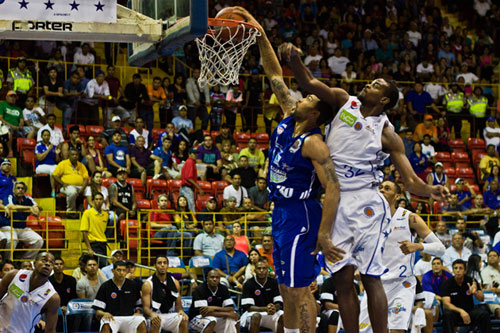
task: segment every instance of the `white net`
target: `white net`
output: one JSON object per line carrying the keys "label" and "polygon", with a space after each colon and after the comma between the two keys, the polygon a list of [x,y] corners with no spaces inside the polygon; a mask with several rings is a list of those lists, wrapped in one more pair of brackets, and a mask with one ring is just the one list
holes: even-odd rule
{"label": "white net", "polygon": [[256,28],[243,24],[239,24],[233,27],[225,26],[213,26],[209,25],[207,33],[202,37],[196,39],[201,64],[200,75],[198,81],[201,87],[208,85],[213,86],[218,84],[223,86],[238,82],[240,68],[248,48],[256,42],[256,38],[261,34]]}

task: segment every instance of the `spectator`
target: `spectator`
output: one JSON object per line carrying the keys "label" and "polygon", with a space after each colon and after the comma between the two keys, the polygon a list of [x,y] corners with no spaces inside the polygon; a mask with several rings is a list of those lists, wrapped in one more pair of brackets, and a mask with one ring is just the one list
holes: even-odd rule
{"label": "spectator", "polygon": [[178,142],[176,149],[174,150],[173,159],[180,169],[181,168],[189,157],[189,150],[188,143],[186,140],[182,139]]}
{"label": "spectator", "polygon": [[[111,255],[111,263],[108,265],[102,268],[101,271],[107,279],[112,279],[113,277],[113,271],[112,273],[113,265],[114,263],[123,260],[123,253],[121,249],[116,249],[111,252],[110,257]],[[96,293],[98,289],[99,288],[97,288]]]}
{"label": "spectator", "polygon": [[451,66],[455,63],[456,59],[455,55],[451,50],[451,48],[448,41],[445,41],[443,46],[438,53],[438,59],[442,59],[442,58],[446,59],[446,66],[450,67]]}
{"label": "spectator", "polygon": [[168,90],[167,92],[163,89],[162,85],[162,81],[160,77],[153,77],[153,83],[147,87],[149,97],[154,109],[154,105],[158,104],[158,108],[159,112],[160,120],[161,123],[166,123],[167,115],[169,111],[170,104],[167,96]]}
{"label": "spectator", "polygon": [[127,170],[124,168],[119,168],[117,171],[117,181],[109,187],[109,195],[111,203],[111,209],[117,217],[116,219],[117,223],[116,225],[117,231],[116,230],[117,235],[120,235],[120,231],[119,222],[120,221],[126,218],[134,218],[136,215],[136,210],[137,206],[136,202],[136,198],[133,186],[126,181],[128,174]]}
{"label": "spectator", "polygon": [[94,301],[93,308],[97,311],[96,316],[100,323],[100,331],[117,332],[123,329],[131,330],[140,333],[146,333],[146,326],[145,319],[141,314],[139,307],[141,303],[141,286],[131,280],[125,278],[126,272],[126,264],[124,261],[114,262],[113,274],[113,278],[103,283],[99,289]]}
{"label": "spectator", "polygon": [[0,200],[3,200],[2,201],[11,194],[13,193],[13,189],[14,183],[17,181],[16,177],[11,174],[11,164],[10,160],[6,159],[4,159],[1,164],[0,167]]}
{"label": "spectator", "polygon": [[84,298],[93,300],[95,299],[99,289],[102,284],[108,280],[99,270],[98,266],[98,262],[95,256],[86,255],[83,261],[83,264],[85,268],[85,275],[78,279],[76,287],[76,291],[78,298]]}
{"label": "spectator", "polygon": [[111,123],[111,119],[113,114],[120,117],[124,123],[127,123],[130,116],[129,112],[123,107],[119,104],[120,98],[122,98],[124,94],[123,89],[121,83],[119,79],[115,77],[115,67],[112,65],[107,65],[107,75],[105,79],[108,84],[111,98],[112,99],[108,99],[107,104],[106,116],[102,118],[104,118],[104,126],[109,127]]}
{"label": "spectator", "polygon": [[76,71],[71,73],[70,78],[65,81],[63,85],[63,98],[61,104],[62,109],[63,113],[63,120],[62,124],[63,130],[67,130],[66,129],[67,124],[71,123],[73,115],[77,107],[77,105],[81,97],[83,97],[86,86],[82,81],[80,75]]}
{"label": "spectator", "polygon": [[481,158],[479,165],[479,167],[481,171],[481,178],[483,181],[486,177],[491,171],[492,167],[496,165],[500,167],[500,161],[496,154],[495,146],[491,144],[489,146],[488,144],[486,151],[487,155]]}
{"label": "spectator", "polygon": [[438,238],[443,244],[446,248],[450,247],[451,245],[451,236],[448,232],[447,228],[446,223],[445,221],[438,221],[437,225],[436,226],[436,231],[435,233]]}
{"label": "spectator", "polygon": [[186,88],[183,74],[176,74],[175,76],[174,83],[168,87],[168,91],[172,93],[173,97],[172,102],[172,109],[174,117],[178,116],[178,107],[186,103],[187,97]]}
{"label": "spectator", "polygon": [[[229,140],[225,140],[222,144],[221,156],[222,162],[221,178],[227,181],[231,181],[231,177],[229,174],[231,171],[239,167],[237,162],[239,159],[239,153],[234,153],[231,149],[231,144]],[[248,167],[248,161],[246,164],[248,172],[256,172],[253,168]],[[245,157],[246,161],[249,160]]]}
{"label": "spectator", "polygon": [[200,68],[194,68],[192,73],[192,77],[187,79],[186,85],[186,89],[188,100],[187,104],[188,110],[188,116],[190,120],[194,123],[196,117],[200,118],[202,125],[202,129],[206,130],[208,126],[209,116],[207,111],[207,107],[210,106],[210,98],[209,89],[208,85],[201,87],[198,82],[200,74]]}
{"label": "spectator", "polygon": [[[80,230],[82,233],[82,237],[87,247],[89,254],[92,255],[95,253],[105,256],[107,255],[107,243],[106,230],[108,223],[109,216],[107,212],[102,209],[104,198],[99,191],[92,196],[93,207],[84,211],[81,220]],[[99,257],[99,267],[104,267],[106,263],[106,259],[102,257]]]}
{"label": "spectator", "polygon": [[485,139],[486,143],[487,146],[492,145],[494,145],[497,150],[500,143],[500,128],[496,128],[496,121],[495,117],[491,116],[487,118],[487,121],[486,126],[482,134],[483,134],[483,138]]}
{"label": "spectator", "polygon": [[465,261],[467,261],[472,252],[468,249],[464,247],[464,237],[459,233],[457,233],[452,236],[452,246],[446,249],[445,253],[442,258],[443,264],[450,271],[452,271],[454,261],[458,259]]}
{"label": "spectator", "polygon": [[186,243],[186,247],[189,252],[191,252],[192,244],[192,239],[199,231],[199,225],[194,212],[190,210],[187,203],[187,200],[184,196],[180,195],[177,200],[175,209],[174,220],[180,230],[184,230],[186,235],[185,239]]}
{"label": "spectator", "polygon": [[[6,245],[7,250],[12,247],[15,250],[19,241],[28,245],[29,251],[23,251],[22,256],[23,259],[35,259],[44,242],[41,236],[26,225],[27,218],[31,214],[36,217],[40,215],[41,208],[30,196],[26,195],[27,185],[21,181],[15,181],[12,194],[3,199],[3,204],[5,211],[0,218],[0,231],[7,240]],[[5,258],[10,259],[10,250],[4,254]]]}
{"label": "spectator", "polygon": [[73,149],[69,150],[69,158],[60,162],[52,174],[56,182],[60,184],[62,188],[60,191],[66,195],[67,211],[73,214],[76,212],[76,198],[83,193],[86,184],[89,177],[88,173],[84,165],[78,161],[78,151]]}
{"label": "spectator", "polygon": [[368,55],[372,55],[378,47],[377,42],[372,38],[373,34],[371,29],[366,29],[363,34],[362,44],[364,53],[366,51]]}
{"label": "spectator", "polygon": [[6,259],[0,262],[0,280],[10,271],[15,269],[14,264],[11,260]]}
{"label": "spectator", "polygon": [[232,222],[241,220],[242,214],[239,214],[239,210],[236,206],[236,197],[232,196],[225,200],[225,205],[226,206],[221,209],[221,213],[234,213],[232,214],[223,214],[222,217],[224,224],[232,223]]}
{"label": "spectator", "polygon": [[54,199],[55,195],[55,181],[52,175],[57,166],[57,163],[59,163],[61,158],[60,156],[61,150],[50,143],[50,130],[43,130],[42,137],[42,141],[37,144],[35,148],[36,162],[35,174],[49,174],[50,183],[51,187],[51,195]]}
{"label": "spectator", "polygon": [[250,138],[248,142],[248,147],[241,150],[240,154],[240,158],[242,156],[247,156],[248,158],[248,162],[249,166],[253,168],[257,171],[263,164],[264,166],[265,158],[264,153],[258,148],[257,147],[257,140],[254,138]]}
{"label": "spectator", "polygon": [[405,129],[400,131],[400,133],[404,133],[404,134],[403,138],[402,138],[405,149],[405,153],[408,159],[409,159],[413,151],[413,147],[416,141],[413,138],[413,133],[411,129]]}
{"label": "spectator", "polygon": [[144,146],[148,149],[149,149],[153,146],[153,142],[151,132],[146,129],[144,129],[144,119],[141,117],[136,117],[135,123],[135,127],[131,132],[130,130],[129,139],[129,145],[132,146],[134,145],[136,140],[139,136],[143,137],[145,141],[145,145]]}
{"label": "spectator", "polygon": [[[497,250],[490,250],[488,253],[488,265],[481,270],[481,275],[483,286],[487,292],[488,291],[495,293],[498,296],[500,293],[500,275],[499,256]],[[498,319],[500,318],[500,305],[496,304],[487,304],[492,314]]]}
{"label": "spectator", "polygon": [[[103,195],[102,210],[107,211],[109,216],[109,223],[114,224],[115,215],[113,211],[110,211],[110,207],[109,196],[108,191],[106,187],[102,186],[102,173],[99,171],[95,171],[92,175],[90,183],[85,189],[84,194],[87,200],[87,207],[84,207],[84,209],[89,209],[94,207],[94,201],[92,198],[94,194],[100,193]],[[112,234],[111,232],[108,234]]]}
{"label": "spectator", "polygon": [[248,255],[251,247],[250,244],[249,240],[245,234],[242,228],[242,224],[239,222],[234,222],[232,226],[233,237],[235,241],[235,249],[240,251]]}
{"label": "spectator", "polygon": [[45,112],[39,107],[33,107],[37,99],[33,96],[28,96],[26,100],[26,105],[22,112],[25,126],[24,128],[24,132],[27,133],[27,138],[31,139],[35,138],[39,129],[45,125],[46,121]]}
{"label": "spectator", "polygon": [[494,180],[492,180],[490,184],[490,189],[483,193],[484,203],[491,209],[496,209],[500,204],[499,195],[500,197],[500,192],[498,184],[498,181]]}
{"label": "spectator", "polygon": [[441,185],[445,186],[449,189],[450,187],[449,180],[446,174],[443,173],[443,164],[440,162],[438,162],[434,164],[433,172],[428,174],[427,177],[427,183],[430,185]]}
{"label": "spectator", "polygon": [[231,298],[227,287],[220,283],[220,274],[215,270],[211,270],[208,274],[207,281],[195,288],[192,298],[192,303],[189,311],[190,325],[190,329],[196,332],[201,332],[234,333],[239,331],[239,315],[235,312],[234,304]]}
{"label": "spectator", "polygon": [[62,133],[61,129],[55,126],[56,118],[55,114],[48,114],[47,117],[47,124],[42,127],[38,130],[37,137],[37,142],[41,142],[42,140],[42,132],[45,130],[49,130],[50,134],[50,143],[54,145],[56,147],[60,147],[60,146],[64,141],[63,133]]}
{"label": "spectator", "polygon": [[229,141],[230,143],[232,152],[236,152],[236,144],[234,139],[230,132],[229,124],[225,123],[221,125],[221,132],[220,134],[216,136],[215,140],[216,146],[219,150],[222,150],[222,145],[223,141]]}
{"label": "spectator", "polygon": [[180,141],[181,140],[185,140],[186,142],[190,141],[188,139],[184,139],[181,135],[176,132],[174,124],[170,123],[168,123],[166,127],[166,128],[165,132],[161,133],[157,140],[156,147],[161,146],[163,141],[163,138],[167,136],[172,140],[172,144],[174,147],[177,146]]}
{"label": "spectator", "polygon": [[465,261],[458,259],[453,262],[453,277],[442,283],[441,294],[444,307],[443,320],[443,332],[449,333],[454,332],[455,328],[458,324],[470,324],[479,326],[481,332],[491,332],[491,325],[488,312],[481,308],[474,306],[473,296],[480,301],[484,301],[484,295],[476,280],[465,275]]}
{"label": "spectator", "polygon": [[455,80],[459,81],[460,78],[463,78],[465,84],[471,84],[479,81],[479,78],[473,73],[469,71],[469,66],[465,61],[463,64],[462,62],[460,69],[460,73],[456,76]]}
{"label": "spectator", "polygon": [[[293,97],[298,100],[299,100],[304,97],[303,96],[302,93],[299,89],[299,87],[297,81],[293,79],[291,82],[290,89],[289,91],[292,96]],[[352,66],[351,67],[352,69]]]}
{"label": "spectator", "polygon": [[[17,93],[11,89],[6,96],[6,101],[0,103],[0,122],[3,126],[7,126],[8,133],[8,140],[7,144],[9,152],[7,157],[13,157],[12,142],[13,136],[20,137],[24,137],[24,121],[22,117],[22,109],[16,105]],[[3,132],[2,135],[7,134],[7,133]]]}
{"label": "spectator", "polygon": [[410,114],[415,115],[424,115],[427,111],[427,107],[430,107],[435,112],[439,114],[439,110],[434,103],[433,99],[429,93],[423,90],[423,86],[421,82],[416,82],[414,86],[414,90],[411,90],[407,93],[406,98],[407,103]]}
{"label": "spectator", "polygon": [[[77,64],[81,64],[90,65],[95,64],[95,58],[94,54],[90,52],[90,45],[87,43],[83,43],[81,47],[82,48],[77,48],[77,50],[74,55],[73,62]],[[91,68],[87,67],[87,71]]]}
{"label": "spectator", "polygon": [[187,140],[190,142],[192,141],[192,134],[195,132],[193,122],[188,117],[188,108],[184,105],[180,105],[178,108],[179,115],[173,118],[172,122],[175,127],[175,131],[177,132]]}
{"label": "spectator", "polygon": [[443,282],[453,277],[453,275],[447,271],[443,264],[442,259],[436,256],[432,261],[432,270],[425,273],[422,277],[422,287],[424,291],[432,292],[436,295],[436,299],[441,303],[441,290]]}
{"label": "spectator", "polygon": [[[429,80],[431,76],[434,72],[434,68],[432,64],[430,63],[428,58],[423,58],[421,63],[418,64],[416,68],[416,72],[418,77],[423,80]],[[424,86],[424,91],[430,92],[425,89],[425,87]],[[431,81],[436,81],[434,76],[434,80]],[[442,86],[440,87],[444,90]],[[434,98],[433,96],[433,100],[435,100]],[[432,98],[432,93],[431,96]]]}
{"label": "spectator", "polygon": [[449,140],[451,132],[446,122],[445,118],[441,116],[441,117],[438,118],[437,131],[439,141],[436,145],[436,150],[440,152],[442,151],[446,151],[451,152],[452,150],[449,145]]}
{"label": "spectator", "polygon": [[420,280],[421,280],[423,275],[427,272],[432,270],[432,265],[431,260],[432,258],[430,254],[423,252],[421,252],[422,257],[416,262],[413,271],[415,276]]}
{"label": "spectator", "polygon": [[413,152],[410,156],[409,162],[410,160],[411,165],[415,172],[421,179],[425,181],[426,180],[426,176],[425,171],[428,165],[428,159],[426,155],[422,153],[422,147],[420,143],[416,141],[413,148]]}
{"label": "spectator", "polygon": [[59,295],[61,300],[60,303],[62,313],[66,313],[67,309],[67,305],[69,301],[78,297],[76,293],[76,279],[69,275],[64,274],[64,260],[60,257],[55,257],[53,269],[54,274],[49,277],[49,280]]}
{"label": "spectator", "polygon": [[64,97],[63,90],[63,86],[64,82],[58,78],[58,73],[56,68],[48,68],[48,78],[42,83],[44,95],[41,99],[40,104],[46,107],[48,113],[54,113],[54,106],[57,106],[59,109],[64,110],[64,107],[62,98]]}
{"label": "spectator", "polygon": [[274,259],[272,254],[273,252],[273,237],[270,235],[264,235],[262,239],[262,247],[258,249],[259,254],[263,257],[267,258],[269,266],[271,267],[273,271],[275,271],[274,264]]}
{"label": "spectator", "polygon": [[147,89],[145,85],[141,83],[142,79],[140,74],[135,73],[132,82],[128,83],[125,88],[124,96],[122,100],[122,105],[127,109],[130,114],[130,121],[135,121],[136,116],[141,116],[146,122],[147,128],[151,131],[153,127],[153,114],[151,105]]}
{"label": "spectator", "polygon": [[488,98],[483,95],[483,91],[481,87],[476,86],[474,89],[474,94],[467,98],[467,102],[469,106],[469,112],[473,115],[475,123],[474,132],[470,135],[476,138],[476,132],[479,131],[479,137],[483,133],[486,125],[485,123],[485,119],[488,106]]}
{"label": "spectator", "polygon": [[463,217],[462,212],[466,211],[465,210],[461,205],[458,205],[458,195],[455,193],[451,193],[448,205],[444,206],[442,210],[442,214],[443,214],[442,220],[447,221],[456,221],[457,217]]}
{"label": "spectator", "polygon": [[120,131],[115,131],[112,137],[112,142],[105,148],[104,153],[106,157],[109,170],[115,178],[119,169],[125,169],[128,175],[131,170],[131,163],[130,159],[129,148],[121,146],[121,135]]}
{"label": "spectator", "polygon": [[213,145],[213,141],[211,135],[205,135],[203,143],[198,147],[197,163],[202,164],[206,166],[205,179],[208,180],[215,180],[220,179],[220,171],[222,166],[221,155],[219,149]]}
{"label": "spectator", "polygon": [[141,179],[144,189],[146,186],[147,176],[151,176],[154,175],[154,163],[152,163],[151,154],[152,154],[151,150],[150,150],[145,147],[146,141],[143,136],[138,136],[136,140],[134,145],[130,147],[131,173],[131,178],[137,178]]}
{"label": "spectator", "polygon": [[[89,163],[89,170],[87,170],[91,173],[95,173],[93,172],[98,171],[102,172],[104,178],[107,178],[112,176],[110,172],[105,170],[107,169],[104,166],[103,160],[101,156],[101,152],[97,149],[96,148],[96,141],[95,137],[91,135],[92,136],[88,136],[87,141],[87,145],[88,155],[92,159],[94,163]],[[94,169],[91,167],[94,166]]]}
{"label": "spectator", "polygon": [[[264,327],[273,331],[279,332],[283,331],[283,301],[279,291],[278,284],[276,280],[268,276],[268,269],[267,264],[262,259],[256,262],[255,276],[244,283],[243,287],[242,302],[242,309],[244,312],[241,319],[243,327],[248,327],[250,333],[256,333],[260,332],[260,327]],[[262,292],[263,288],[267,292]]]}
{"label": "spectator", "polygon": [[428,157],[428,161],[433,164],[435,164],[436,160],[435,156],[436,154],[434,146],[431,143],[431,139],[430,135],[426,134],[425,133],[423,140],[421,144],[422,148],[422,153],[426,155]]}
{"label": "spectator", "polygon": [[236,116],[238,112],[241,108],[243,104],[243,92],[239,88],[239,84],[233,84],[231,89],[227,92],[226,97],[226,105],[225,112],[226,122],[230,129],[235,130],[236,120]]}
{"label": "spectator", "polygon": [[88,82],[84,92],[84,98],[82,98],[79,104],[79,113],[87,115],[85,119],[87,124],[92,125],[98,125],[99,121],[99,112],[98,107],[112,98],[110,95],[109,85],[105,80],[105,76],[103,71],[99,70],[95,73],[96,77]]}
{"label": "spectator", "polygon": [[121,124],[121,118],[118,116],[113,116],[112,118],[111,127],[104,130],[100,135],[101,142],[104,147],[111,143],[113,135],[118,131],[121,135],[120,146],[125,147],[129,147],[128,138],[126,134],[122,128],[120,128]]}
{"label": "spectator", "polygon": [[81,160],[84,165],[90,169],[95,169],[94,160],[88,153],[87,150],[80,137],[80,130],[78,125],[74,125],[69,129],[70,137],[70,141],[64,142],[61,146],[61,154],[63,160],[69,158],[69,150],[73,149],[79,152],[78,160]]}
{"label": "spectator", "polygon": [[432,142],[437,143],[438,141],[437,131],[437,127],[433,124],[433,118],[431,115],[427,115],[424,117],[424,121],[423,123],[419,123],[415,129],[414,136],[413,134],[413,139],[416,141],[423,141],[424,137],[426,134],[430,136]]}
{"label": "spectator", "polygon": [[170,149],[172,145],[171,137],[165,136],[163,139],[162,146],[156,147],[153,153],[150,157],[154,162],[154,175],[153,179],[158,179],[162,176],[167,179],[177,179],[181,176],[178,168],[172,157],[172,153]]}
{"label": "spectator", "polygon": [[465,220],[462,218],[458,218],[456,224],[457,232],[463,236],[464,242],[464,247],[468,249],[473,253],[477,253],[484,250],[484,244],[476,231],[470,231],[472,232],[467,231],[467,226]]}
{"label": "spectator", "polygon": [[262,209],[266,209],[269,199],[269,192],[267,189],[267,183],[265,178],[261,177],[259,177],[256,181],[254,186],[250,188],[249,187],[248,194],[249,198],[251,198],[255,206],[256,206]]}
{"label": "spectator", "polygon": [[189,157],[184,164],[181,171],[181,183],[180,194],[186,197],[190,211],[195,211],[195,200],[194,189],[196,189],[202,196],[204,192],[197,182],[197,175],[196,162],[195,160],[198,153],[195,148],[191,148],[189,152]]}
{"label": "spectator", "polygon": [[212,220],[207,220],[203,222],[203,232],[196,236],[193,246],[195,256],[207,256],[212,257],[223,248],[224,238],[223,236],[214,232],[214,224]]}
{"label": "spectator", "polygon": [[23,56],[17,59],[15,68],[10,70],[7,75],[6,81],[9,90],[13,90],[18,97],[17,102],[17,107],[24,107],[26,98],[33,90],[35,83],[31,71],[27,67],[26,58]]}
{"label": "spectator", "polygon": [[[184,333],[188,333],[188,317],[183,310],[181,299],[181,287],[179,283],[168,271],[168,258],[164,256],[157,256],[155,260],[155,265],[156,271],[142,286],[142,303],[144,314],[151,319],[151,332],[158,333],[162,330]],[[175,312],[171,311],[175,308]]]}
{"label": "spectator", "polygon": [[[225,93],[220,90],[220,86],[218,84],[214,86],[210,92],[210,102],[212,108],[210,114],[210,127],[211,131],[219,131],[222,121],[222,116],[224,112],[226,97]],[[216,138],[216,144],[217,142],[217,136]]]}
{"label": "spectator", "polygon": [[231,235],[226,235],[223,244],[223,249],[215,254],[212,261],[212,268],[216,270],[222,278],[221,279],[223,284],[229,287],[234,284],[240,291],[242,288],[243,277],[247,262],[247,256],[241,251],[234,248],[235,244],[235,238]]}
{"label": "spectator", "polygon": [[328,277],[323,283],[321,287],[320,300],[321,304],[322,314],[328,318],[328,332],[336,331],[339,319],[339,309],[337,297],[336,298],[337,293],[335,283],[333,277]]}
{"label": "spectator", "polygon": [[[436,105],[438,104],[441,105],[441,103],[443,96],[445,96],[447,92],[445,88],[444,88],[442,84],[438,83],[438,78],[434,75],[432,75],[431,80],[431,82],[428,82],[424,87],[424,91],[428,92],[431,96],[433,100]],[[443,80],[440,77],[439,80]]]}
{"label": "spectator", "polygon": [[220,234],[225,236],[226,232],[222,223],[223,219],[222,215],[218,213],[217,205],[217,201],[215,197],[211,195],[206,202],[206,206],[200,211],[197,217],[198,221],[202,223],[206,220],[214,221],[215,231]]}
{"label": "spectator", "polygon": [[406,33],[408,34],[409,38],[409,39],[415,48],[417,48],[422,37],[421,33],[417,30],[417,23],[413,21],[411,22],[410,23],[410,31],[409,29]]}
{"label": "spectator", "polygon": [[342,49],[338,48],[334,50],[334,55],[328,58],[328,65],[334,74],[339,75],[340,75],[346,71],[347,64],[351,62],[350,61],[347,57],[343,56]]}
{"label": "spectator", "polygon": [[444,102],[448,113],[449,114],[448,119],[450,126],[450,130],[453,126],[455,133],[455,137],[460,139],[461,135],[462,118],[460,115],[463,111],[464,106],[466,101],[464,93],[458,90],[459,85],[455,82],[451,84],[451,89],[446,93]]}
{"label": "spectator", "polygon": [[231,197],[235,197],[236,199],[236,205],[237,207],[241,207],[243,203],[243,199],[247,197],[249,197],[248,196],[246,188],[242,187],[241,184],[242,177],[239,173],[235,172],[232,177],[232,183],[226,187],[224,189],[223,196],[224,200],[228,200],[230,196]]}
{"label": "spectator", "polygon": [[[462,178],[458,178],[455,180],[456,188],[456,193],[458,197],[458,205],[462,206],[466,209],[470,209],[472,206],[472,201],[476,196],[476,194],[474,190],[467,181]],[[463,187],[467,185],[467,188]]]}

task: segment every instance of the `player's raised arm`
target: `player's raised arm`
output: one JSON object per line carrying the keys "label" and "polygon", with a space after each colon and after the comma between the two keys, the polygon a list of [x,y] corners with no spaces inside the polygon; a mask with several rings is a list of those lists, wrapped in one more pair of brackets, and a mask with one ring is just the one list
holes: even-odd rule
{"label": "player's raised arm", "polygon": [[234,11],[244,17],[250,23],[256,26],[261,33],[261,37],[257,37],[257,41],[265,73],[271,84],[271,89],[275,94],[284,113],[284,117],[289,116],[291,111],[296,107],[297,100],[290,95],[289,90],[283,79],[283,75],[281,66],[271,44],[268,39],[263,28],[248,11],[241,7],[233,7]]}
{"label": "player's raised arm", "polygon": [[342,259],[344,251],[334,246],[331,241],[331,233],[333,229],[334,222],[340,197],[340,187],[333,162],[330,157],[329,150],[327,146],[322,139],[320,135],[310,135],[304,142],[302,153],[304,157],[309,158],[314,166],[317,175],[325,190],[325,195],[320,226],[318,233],[318,243],[316,251],[321,250],[328,261],[335,262]]}
{"label": "player's raised arm", "polygon": [[337,110],[348,101],[349,95],[345,90],[338,88],[330,88],[324,83],[314,77],[302,61],[300,57],[302,51],[291,43],[285,43],[280,46],[278,52],[280,59],[288,62],[295,76],[300,87],[304,89],[308,92],[316,95],[323,101],[328,103],[334,110]]}

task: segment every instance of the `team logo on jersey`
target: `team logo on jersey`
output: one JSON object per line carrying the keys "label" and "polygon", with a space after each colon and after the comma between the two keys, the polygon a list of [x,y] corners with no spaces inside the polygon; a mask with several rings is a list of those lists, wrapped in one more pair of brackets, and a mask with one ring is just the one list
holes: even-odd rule
{"label": "team logo on jersey", "polygon": [[261,290],[260,289],[256,289],[255,291],[255,295],[258,296],[262,295],[261,294]]}
{"label": "team logo on jersey", "polygon": [[340,114],[339,117],[339,119],[347,124],[352,127],[355,123],[357,119],[358,118],[347,111],[348,110],[343,109]]}
{"label": "team logo on jersey", "polygon": [[411,287],[411,283],[409,281],[405,281],[404,280],[403,285],[405,288],[410,288]]}
{"label": "team logo on jersey", "polygon": [[117,297],[117,293],[116,292],[112,292],[110,296],[111,296],[112,299],[116,299]]}
{"label": "team logo on jersey", "polygon": [[402,214],[402,218],[403,217],[406,215],[407,211],[408,210],[404,210]]}
{"label": "team logo on jersey", "polygon": [[393,230],[393,231],[402,230],[406,230],[406,227],[404,226],[395,226]]}
{"label": "team logo on jersey", "polygon": [[351,109],[357,108],[358,106],[357,102],[353,100],[351,103]]}
{"label": "team logo on jersey", "polygon": [[207,300],[210,304],[211,303],[213,299],[212,296],[209,296]]}
{"label": "team logo on jersey", "polygon": [[51,291],[51,289],[47,289],[44,294],[44,296],[47,296]]}
{"label": "team logo on jersey", "polygon": [[277,129],[277,134],[279,135],[283,133],[284,129],[282,126],[279,126]]}
{"label": "team logo on jersey", "polygon": [[22,274],[19,276],[19,280],[22,282],[26,282],[25,281],[27,277],[27,274]]}
{"label": "team logo on jersey", "polygon": [[374,210],[370,207],[366,207],[363,212],[365,216],[369,217],[373,217],[375,213],[374,214]]}
{"label": "team logo on jersey", "polygon": [[23,295],[20,299],[21,302],[24,303],[28,302],[28,297],[25,295]]}
{"label": "team logo on jersey", "polygon": [[405,312],[407,311],[405,307],[400,304],[397,304],[397,305],[389,310],[391,312],[395,314],[399,314],[401,312]]}
{"label": "team logo on jersey", "polygon": [[290,147],[289,151],[290,153],[294,153],[300,149],[302,142],[300,139],[298,139],[293,143],[292,147]]}
{"label": "team logo on jersey", "polygon": [[356,122],[354,126],[354,128],[356,131],[360,131],[363,127],[363,126],[360,122]]}

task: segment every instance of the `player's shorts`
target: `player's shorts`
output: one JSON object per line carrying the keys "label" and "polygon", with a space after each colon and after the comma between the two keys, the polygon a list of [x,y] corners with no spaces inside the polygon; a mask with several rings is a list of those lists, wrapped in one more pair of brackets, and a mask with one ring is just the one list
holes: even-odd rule
{"label": "player's shorts", "polygon": [[327,310],[323,310],[322,313],[323,314],[327,317],[328,321],[328,325],[337,326],[338,324],[340,315],[339,310],[334,309],[331,309]]}
{"label": "player's shorts", "polygon": [[389,205],[377,188],[372,188],[368,189],[362,189],[355,191],[347,191],[341,192],[339,205],[331,238],[334,245],[342,249],[346,252],[343,259],[335,263],[325,262],[327,268],[331,273],[335,273],[345,266],[350,265],[356,266],[361,274],[373,276],[380,276],[387,270],[382,263],[382,249],[387,238],[390,225],[391,214]]}
{"label": "player's shorts", "polygon": [[315,200],[288,200],[284,201],[276,202],[272,218],[273,252],[273,259],[278,283],[297,288],[309,286],[316,278],[319,275],[321,268],[315,256],[310,254],[315,250],[322,211],[320,204]]}
{"label": "player's shorts", "polygon": [[[402,330],[406,331],[409,327],[415,298],[416,282],[416,278],[414,277],[403,279],[393,279],[389,281],[382,281],[383,286],[387,297],[388,307],[388,328],[392,330]],[[367,294],[365,293],[361,301],[359,322],[360,332],[372,332],[368,310]]]}
{"label": "player's shorts", "polygon": [[[161,319],[161,330],[170,331],[168,332],[176,333],[178,332],[180,323],[182,322],[182,315],[181,315],[177,313],[170,313],[162,314],[158,313],[158,314]],[[148,331],[150,331],[151,324],[151,320],[149,318],[147,321],[148,327]]]}
{"label": "player's shorts", "polygon": [[137,329],[141,323],[145,323],[145,318],[142,316],[114,316],[114,320],[107,320],[101,319],[100,324],[100,331],[102,331],[104,325],[107,324],[109,325],[112,333],[122,332],[125,333],[133,333],[137,332]]}
{"label": "player's shorts", "polygon": [[252,316],[255,314],[260,313],[261,317],[261,321],[260,326],[271,330],[276,333],[279,321],[284,312],[283,310],[279,310],[273,315],[268,315],[267,312],[245,312],[241,317],[240,322],[242,327],[247,327],[250,331]]}
{"label": "player's shorts", "polygon": [[203,317],[201,315],[197,315],[197,316],[191,319],[189,323],[189,329],[198,332],[203,332],[206,327],[212,322],[217,322],[215,327],[214,332],[219,333],[237,333],[236,326],[236,321],[232,319],[211,316]]}

